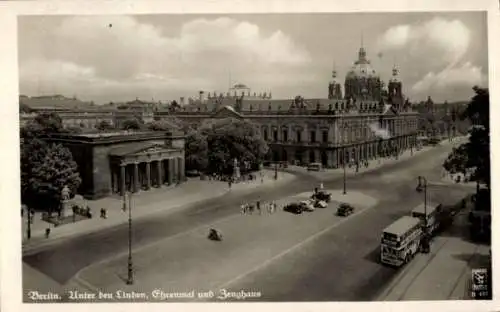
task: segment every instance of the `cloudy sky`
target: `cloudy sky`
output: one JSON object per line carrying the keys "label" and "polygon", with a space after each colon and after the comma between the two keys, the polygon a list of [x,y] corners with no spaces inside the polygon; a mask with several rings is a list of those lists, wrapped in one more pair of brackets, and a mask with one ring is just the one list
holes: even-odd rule
{"label": "cloudy sky", "polygon": [[323,98],[327,96],[327,87],[334,64],[338,72],[338,79],[343,82],[345,74],[356,58],[362,40],[372,64],[386,82],[389,78],[394,63],[399,67],[405,94],[413,101],[425,100],[429,94],[436,101],[469,100],[474,85],[487,85],[488,80],[486,13],[438,13],[293,14],[173,15],[99,16],[20,16],[18,25],[20,93],[32,96],[58,93],[100,103],[136,99],[164,101],[197,95],[198,90],[226,92],[230,83],[245,83],[255,92],[272,91],[273,98],[291,98],[299,94],[307,98]]}

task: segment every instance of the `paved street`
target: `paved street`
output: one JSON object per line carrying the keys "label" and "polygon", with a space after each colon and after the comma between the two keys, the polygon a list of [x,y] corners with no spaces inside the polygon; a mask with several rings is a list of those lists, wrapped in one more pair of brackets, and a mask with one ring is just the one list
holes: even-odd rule
{"label": "paved street", "polygon": [[[137,262],[137,287],[163,286],[166,290],[185,290],[195,287],[199,290],[217,290],[222,287],[232,290],[258,290],[263,295],[257,300],[274,301],[313,301],[372,300],[378,292],[398,271],[378,264],[379,234],[384,227],[413,208],[422,201],[422,195],[415,192],[416,175],[425,175],[429,181],[440,181],[441,163],[451,148],[442,146],[408,160],[348,178],[348,192],[374,198],[375,205],[358,205],[357,214],[341,220],[333,215],[333,209],[329,208],[298,216],[280,212],[270,216],[240,216],[239,205],[244,201],[277,199],[311,190],[315,184],[313,175],[304,175],[289,184],[243,195],[230,194],[165,215],[159,214],[134,222],[134,245],[137,249],[134,256]],[[120,257],[127,249],[127,226],[121,225],[100,232],[74,238],[23,258],[24,262],[62,284],[80,282],[81,287],[126,288],[120,281],[126,267],[126,257]],[[458,199],[471,188],[440,184],[429,190],[429,197],[436,202],[449,202]],[[214,221],[220,226],[226,238],[222,243],[213,243],[206,239],[206,231]],[[341,190],[342,181],[337,177],[330,181],[322,179],[327,189]],[[333,198],[339,202],[343,198]]]}

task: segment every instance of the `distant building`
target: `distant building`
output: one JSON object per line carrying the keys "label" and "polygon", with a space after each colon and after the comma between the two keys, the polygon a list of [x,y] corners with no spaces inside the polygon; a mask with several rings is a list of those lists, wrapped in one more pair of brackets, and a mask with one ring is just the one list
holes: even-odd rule
{"label": "distant building", "polygon": [[417,133],[417,113],[412,110],[409,102],[402,93],[403,85],[399,77],[398,68],[394,68],[390,79],[386,87],[366,56],[366,50],[362,47],[359,51],[357,59],[347,73],[344,85],[344,96],[338,81],[336,70],[332,72],[332,80],[328,84],[327,98],[304,99],[301,95],[291,99],[272,99],[271,94],[253,94],[248,86],[241,84],[234,85],[227,94],[211,94],[205,101],[194,101],[173,111],[159,111],[154,114],[159,118],[170,118],[174,116],[178,119],[195,128],[207,120],[231,117],[248,120],[254,123],[270,147],[269,160],[303,164],[319,162],[326,167],[334,168],[349,163],[361,163],[370,159],[392,155],[415,146]]}
{"label": "distant building", "polygon": [[121,131],[110,133],[82,134],[61,134],[51,135],[48,141],[59,143],[68,148],[72,153],[74,159],[77,163],[82,182],[78,192],[86,198],[93,199],[105,197],[113,194],[123,196],[125,191],[136,192],[171,185],[185,181],[185,165],[184,134],[174,132],[133,132]]}

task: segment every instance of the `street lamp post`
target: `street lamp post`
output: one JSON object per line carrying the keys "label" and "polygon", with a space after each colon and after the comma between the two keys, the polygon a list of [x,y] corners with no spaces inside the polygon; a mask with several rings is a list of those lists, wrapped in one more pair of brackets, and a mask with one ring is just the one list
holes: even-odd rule
{"label": "street lamp post", "polygon": [[[129,252],[128,257],[128,268],[127,272],[128,272],[126,284],[131,286],[134,282],[133,273],[132,251],[132,217],[131,212],[132,208],[131,193],[129,196],[128,218],[128,244],[129,242],[128,249]],[[126,205],[126,203],[123,204]]]}
{"label": "street lamp post", "polygon": [[344,152],[343,163],[343,194],[346,194],[346,152]]}
{"label": "street lamp post", "polygon": [[430,251],[430,246],[428,228],[427,204],[427,182],[426,178],[422,176],[418,176],[418,185],[416,189],[416,191],[420,193],[423,192],[424,196],[424,215],[425,215],[423,236],[422,245],[422,249],[423,253],[429,253]]}

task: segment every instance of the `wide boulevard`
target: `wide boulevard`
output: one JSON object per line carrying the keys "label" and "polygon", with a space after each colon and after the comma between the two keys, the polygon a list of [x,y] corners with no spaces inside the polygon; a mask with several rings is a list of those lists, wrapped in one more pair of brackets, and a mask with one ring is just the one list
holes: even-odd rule
{"label": "wide boulevard", "polygon": [[[161,213],[133,221],[134,258],[137,262],[136,287],[152,286],[154,279],[149,282],[141,280],[141,272],[155,270],[157,281],[172,279],[167,285],[170,291],[187,289],[197,285],[204,290],[211,289],[216,292],[221,288],[233,291],[244,290],[258,291],[262,295],[255,300],[272,301],[321,301],[372,300],[398,271],[378,264],[380,232],[385,227],[423,201],[423,195],[415,191],[417,175],[424,175],[429,182],[441,180],[441,164],[451,150],[451,144],[437,147],[406,160],[347,178],[347,192],[357,192],[376,198],[378,203],[344,220],[333,219],[334,208],[296,217],[284,212],[269,217],[269,221],[244,221],[257,216],[241,216],[239,207],[242,202],[256,200],[275,200],[299,193],[310,191],[318,182],[314,175],[302,173],[299,178],[288,184],[242,195],[231,194],[188,207],[179,211]],[[77,278],[84,281],[88,287],[97,289],[116,288],[116,281],[106,280],[106,274],[118,266],[124,267],[115,274],[126,273],[126,253],[128,246],[128,226],[124,224],[116,227],[58,242],[41,250],[23,257],[25,263],[63,285]],[[451,203],[458,200],[470,190],[462,186],[439,183],[429,187],[429,201]],[[214,223],[221,223],[226,239],[214,245],[201,235]],[[342,176],[337,174],[332,179],[323,181],[325,188],[342,190]]]}

